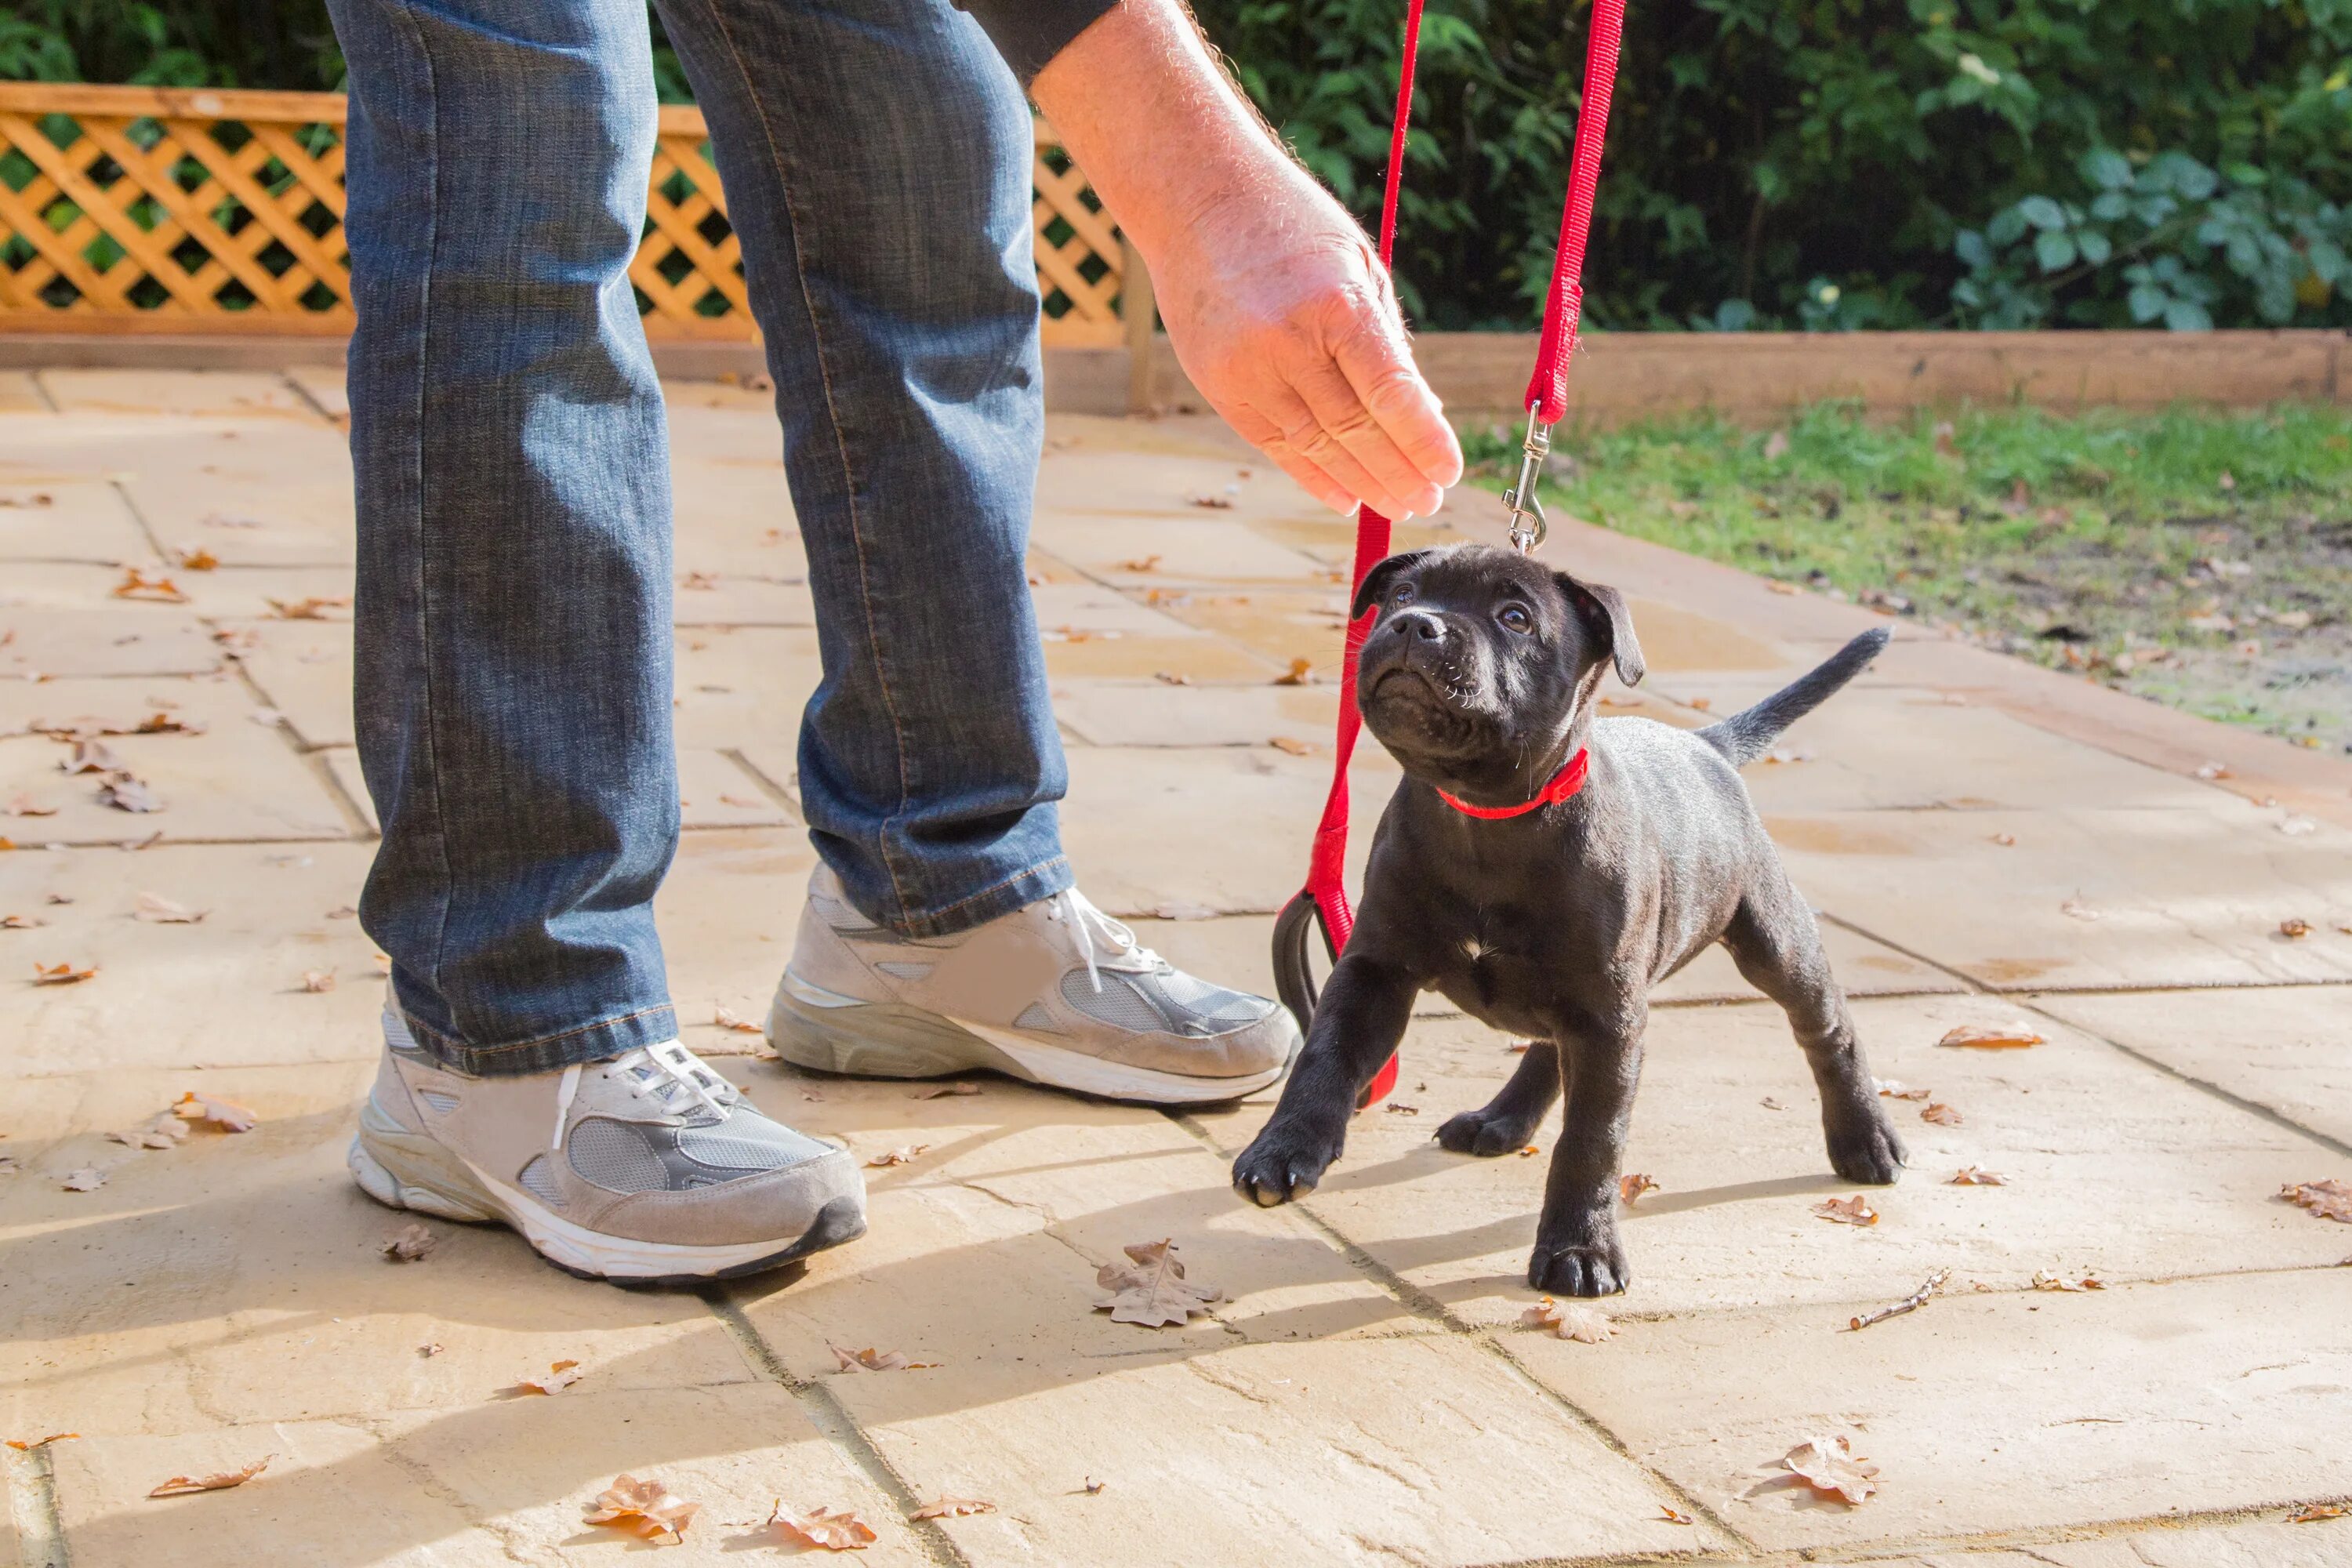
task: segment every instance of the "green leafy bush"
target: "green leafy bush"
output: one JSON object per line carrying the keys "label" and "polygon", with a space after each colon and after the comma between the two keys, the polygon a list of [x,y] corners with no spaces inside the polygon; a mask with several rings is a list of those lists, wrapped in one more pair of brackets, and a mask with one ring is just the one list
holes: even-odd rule
{"label": "green leafy bush", "polygon": [[[1607,326],[1734,331],[1764,328],[2352,325],[2352,0],[1635,0],[1628,27],[1588,279],[1588,317]],[[1397,260],[1401,288],[1422,325],[1438,329],[1526,327],[1538,311],[1573,135],[1590,0],[1435,0],[1425,24],[1417,124]],[[318,0],[21,0],[0,22],[0,76],[334,88],[342,68]],[[1395,77],[1402,0],[1197,0],[1202,25],[1299,155],[1367,218],[1376,213]],[[665,97],[684,92],[667,51],[660,53]]]}

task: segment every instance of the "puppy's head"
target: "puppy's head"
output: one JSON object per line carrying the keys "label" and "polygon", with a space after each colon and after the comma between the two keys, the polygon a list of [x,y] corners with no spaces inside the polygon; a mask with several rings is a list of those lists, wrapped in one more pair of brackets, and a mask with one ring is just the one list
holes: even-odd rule
{"label": "puppy's head", "polygon": [[1410,774],[1453,793],[1523,799],[1564,761],[1560,750],[1585,720],[1604,666],[1612,663],[1626,685],[1641,680],[1644,664],[1623,597],[1614,589],[1545,569],[1517,552],[1486,545],[1463,544],[1393,556],[1372,570],[1359,593],[1352,614],[1379,607],[1358,664],[1358,700],[1365,723]]}

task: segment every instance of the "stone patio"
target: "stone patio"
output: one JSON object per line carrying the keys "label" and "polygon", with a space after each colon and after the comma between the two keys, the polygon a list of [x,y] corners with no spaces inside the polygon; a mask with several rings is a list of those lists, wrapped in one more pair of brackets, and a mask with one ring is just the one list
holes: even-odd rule
{"label": "stone patio", "polygon": [[[1286,1210],[1243,1207],[1224,1173],[1273,1097],[1188,1116],[1086,1102],[989,1079],[969,1098],[792,1074],[717,1015],[762,1016],[812,858],[797,826],[793,731],[818,669],[800,552],[763,397],[709,384],[672,387],[679,524],[677,729],[688,834],[660,909],[687,1035],[773,1113],[868,1153],[923,1144],[912,1163],[871,1171],[872,1234],[790,1276],[702,1294],[625,1292],[559,1275],[507,1232],[435,1224],[438,1250],[410,1266],[379,1255],[403,1222],[351,1187],[342,1152],[376,1053],[377,954],[350,915],[371,850],[347,705],[352,516],[339,384],[328,375],[63,371],[0,376],[0,793],[55,815],[0,816],[0,913],[41,923],[0,932],[0,1438],[77,1437],[0,1455],[0,1568],[623,1563],[647,1545],[582,1516],[617,1472],[656,1476],[705,1509],[666,1563],[790,1552],[762,1524],[772,1501],[858,1510],[877,1563],[1147,1565],[1861,1561],[1982,1568],[2309,1568],[2352,1563],[2352,1519],[2288,1523],[2303,1504],[2352,1501],[2351,1231],[2278,1201],[2281,1184],[2352,1176],[2352,766],[1901,628],[1890,654],[1749,781],[1826,932],[1879,1073],[1930,1089],[1964,1121],[1933,1126],[1896,1101],[1916,1162],[1869,1229],[1814,1218],[1832,1195],[1808,1079],[1780,1017],[1711,953],[1662,996],[1628,1165],[1661,1184],[1629,1216],[1636,1282],[1597,1346],[1519,1327],[1542,1161],[1446,1156],[1430,1132],[1507,1076],[1508,1041],[1425,1002],[1391,1106],[1365,1115],[1322,1192]],[[1066,837],[1091,895],[1180,963],[1264,985],[1270,914],[1297,887],[1327,773],[1333,687],[1273,684],[1298,658],[1328,679],[1339,647],[1349,532],[1211,425],[1068,419],[1051,428],[1031,565],[1073,776]],[[1549,558],[1633,593],[1653,676],[1616,709],[1691,725],[1762,694],[1874,617],[1612,534],[1559,524]],[[1163,1237],[1229,1299],[1188,1329],[1142,1330],[1092,1311],[1099,1263]],[[137,816],[101,805],[36,721],[163,713],[204,729],[108,739],[164,805]],[[1845,1434],[1884,1489],[1855,1509],[1773,1481],[1778,1457],[1813,1433]],[[260,1127],[143,1153],[106,1139],[194,1089],[253,1107]],[[1938,1047],[1948,1027],[2021,1020],[2047,1043],[1998,1054]],[[266,1474],[238,1489],[149,1501],[152,1486],[271,1457]],[[1412,540],[1493,536],[1493,500],[1467,493]],[[1848,1319],[1906,1296],[1939,1268],[1951,1281],[1923,1310],[1851,1333]],[[929,1369],[840,1373],[828,1344],[901,1351]],[[174,580],[185,603],[111,597],[128,565]],[[1394,768],[1372,747],[1356,769],[1366,829]],[[132,920],[142,892],[210,912],[194,925]],[[558,1359],[585,1374],[552,1398],[511,1392]],[[940,1496],[989,1500],[994,1513],[909,1522]],[[99,967],[83,984],[34,987],[33,964]],[[2042,1271],[2100,1279],[2096,1293],[2035,1290]],[[2005,1186],[1950,1185],[1964,1164],[2000,1173]]]}

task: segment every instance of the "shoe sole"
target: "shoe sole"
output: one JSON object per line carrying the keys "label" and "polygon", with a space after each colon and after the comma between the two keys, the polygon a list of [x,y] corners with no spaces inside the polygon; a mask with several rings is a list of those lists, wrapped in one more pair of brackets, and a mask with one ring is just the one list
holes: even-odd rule
{"label": "shoe sole", "polygon": [[564,1220],[518,1191],[495,1181],[431,1137],[376,1125],[369,1106],[346,1157],[352,1177],[366,1194],[389,1207],[463,1222],[503,1224],[518,1231],[549,1263],[576,1277],[629,1286],[682,1287],[739,1278],[793,1264],[817,1252],[855,1240],[867,1229],[862,1202],[851,1195],[828,1200],[800,1237],[717,1246],[664,1244],[604,1235]]}
{"label": "shoe sole", "polygon": [[1226,1078],[1196,1077],[1126,1065],[902,1005],[866,1003],[812,985],[787,972],[780,984],[768,1018],[766,1038],[782,1059],[803,1068],[851,1076],[923,1079],[982,1068],[1036,1084],[1111,1100],[1154,1104],[1203,1104],[1234,1100],[1281,1080],[1297,1052],[1297,1041],[1280,1064],[1254,1074]]}

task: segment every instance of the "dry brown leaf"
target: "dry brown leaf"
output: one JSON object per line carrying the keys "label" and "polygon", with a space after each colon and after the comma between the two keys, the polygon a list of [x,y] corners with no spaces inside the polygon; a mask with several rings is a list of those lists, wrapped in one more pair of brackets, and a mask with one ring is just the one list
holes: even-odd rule
{"label": "dry brown leaf", "polygon": [[1391,1100],[1385,1107],[1386,1113],[1407,1116],[1417,1116],[1419,1112],[1419,1106]]}
{"label": "dry brown leaf", "polygon": [[142,891],[138,895],[132,918],[150,923],[194,924],[204,921],[210,911],[192,910],[159,894]]}
{"label": "dry brown leaf", "polygon": [[152,814],[164,809],[163,803],[145,782],[126,772],[119,772],[106,775],[96,795],[98,803],[131,814]]}
{"label": "dry brown leaf", "polygon": [[2281,921],[2278,930],[2280,935],[2290,940],[2299,940],[2308,937],[2312,929],[2308,921],[2300,918],[2288,918]]}
{"label": "dry brown leaf", "polygon": [[152,1150],[166,1150],[176,1147],[189,1133],[189,1125],[167,1110],[144,1125],[128,1131],[109,1132],[108,1136],[114,1141],[136,1148]]}
{"label": "dry brown leaf", "polygon": [[1538,1156],[1541,1152],[1540,1146],[1529,1144],[1521,1148],[1518,1152],[1519,1157],[1528,1158]]}
{"label": "dry brown leaf", "polygon": [[2352,1224],[2352,1185],[2341,1181],[2330,1179],[2317,1182],[2284,1185],[2278,1195],[2284,1200],[2306,1209],[2315,1216]]}
{"label": "dry brown leaf", "polygon": [[2286,1522],[2299,1523],[2315,1522],[2345,1517],[2347,1511],[2345,1507],[2324,1503],[2305,1504],[2299,1510],[2287,1516]]}
{"label": "dry brown leaf", "polygon": [[73,1432],[57,1432],[30,1441],[11,1439],[5,1441],[5,1447],[17,1451],[28,1452],[59,1441],[79,1439],[80,1434]]}
{"label": "dry brown leaf", "polygon": [[186,596],[168,576],[148,579],[137,566],[126,566],[124,579],[111,590],[111,596],[176,604],[187,602]]}
{"label": "dry brown leaf", "polygon": [[217,557],[202,546],[183,548],[179,552],[178,565],[184,570],[205,572],[215,570],[220,564]]}
{"label": "dry brown leaf", "polygon": [[184,1093],[171,1108],[172,1113],[184,1121],[215,1125],[230,1133],[248,1132],[257,1125],[259,1119],[254,1111],[232,1102],[191,1091]]}
{"label": "dry brown leaf", "polygon": [[5,808],[6,815],[21,817],[43,817],[56,815],[58,808],[38,803],[27,792],[13,797]]}
{"label": "dry brown leaf", "polygon": [[445,1347],[436,1341],[417,1346],[416,1352],[421,1359],[431,1359],[443,1353]]}
{"label": "dry brown leaf", "polygon": [[1107,1483],[1087,1477],[1083,1479],[1082,1489],[1086,1495],[1097,1495],[1104,1490]]}
{"label": "dry brown leaf", "polygon": [[718,1005],[715,1009],[713,1021],[716,1026],[732,1031],[757,1034],[764,1032],[762,1025],[756,1021],[740,1016],[725,1005]]}
{"label": "dry brown leaf", "polygon": [[1277,735],[1269,738],[1269,744],[1289,754],[1300,756],[1311,755],[1318,750],[1314,742],[1292,736]]}
{"label": "dry brown leaf", "polygon": [[1621,1203],[1629,1207],[1633,1205],[1647,1192],[1659,1189],[1660,1184],[1654,1178],[1645,1173],[1627,1173],[1621,1176],[1619,1182]]}
{"label": "dry brown leaf", "polygon": [[1976,1185],[2007,1185],[2005,1178],[1997,1173],[1986,1171],[1975,1164],[1958,1170],[1948,1184]]}
{"label": "dry brown leaf", "polygon": [[1843,1435],[1815,1436],[1790,1450],[1780,1461],[1787,1469],[1803,1479],[1817,1493],[1837,1496],[1850,1505],[1859,1506],[1877,1490],[1877,1467],[1854,1456]]}
{"label": "dry brown leaf", "polygon": [[1149,574],[1158,570],[1163,556],[1155,553],[1148,556],[1125,561],[1119,563],[1122,570],[1138,574]]}
{"label": "dry brown leaf", "polygon": [[1223,496],[1199,495],[1190,498],[1190,504],[1195,507],[1213,510],[1230,510],[1235,505],[1232,498]]}
{"label": "dry brown leaf", "polygon": [[1859,1194],[1850,1198],[1823,1200],[1811,1210],[1817,1216],[1837,1223],[1857,1226],[1875,1226],[1880,1217]]}
{"label": "dry brown leaf", "polygon": [[72,775],[98,773],[104,773],[121,771],[122,765],[121,759],[100,741],[81,739],[74,742],[68,756],[58,764],[61,771]]}
{"label": "dry brown leaf", "polygon": [[232,1489],[242,1485],[262,1473],[277,1456],[270,1454],[237,1470],[215,1473],[199,1478],[176,1476],[162,1483],[147,1494],[151,1500]]}
{"label": "dry brown leaf", "polygon": [[566,1359],[552,1362],[546,1375],[520,1380],[514,1386],[518,1393],[551,1395],[579,1381],[584,1375],[577,1360]]}
{"label": "dry brown leaf", "polygon": [[412,1262],[421,1260],[431,1254],[438,1246],[438,1237],[423,1225],[411,1223],[382,1244],[381,1252],[387,1259],[396,1262]]}
{"label": "dry brown leaf", "polygon": [[1784,1111],[1789,1108],[1775,1097],[1768,1095],[1761,1098],[1759,1102],[1762,1108],[1777,1111]]}
{"label": "dry brown leaf", "polygon": [[909,1098],[919,1100],[972,1096],[982,1093],[982,1086],[976,1082],[966,1080],[955,1080],[928,1087],[915,1091]]}
{"label": "dry brown leaf", "polygon": [[44,966],[37,962],[35,965],[36,975],[33,984],[39,985],[54,985],[78,984],[92,977],[98,973],[98,966],[94,965],[78,969],[71,963],[63,963],[51,966]]}
{"label": "dry brown leaf", "polygon": [[928,1150],[929,1144],[915,1144],[890,1149],[864,1162],[868,1168],[886,1168],[909,1163]]}
{"label": "dry brown leaf", "polygon": [[94,1167],[84,1166],[74,1170],[62,1178],[61,1184],[65,1190],[76,1192],[93,1192],[106,1184],[107,1177],[105,1173]]}
{"label": "dry brown leaf", "polygon": [[1172,1239],[1163,1239],[1154,1243],[1127,1245],[1123,1249],[1130,1263],[1106,1262],[1097,1271],[1097,1285],[1115,1293],[1096,1304],[1096,1310],[1108,1310],[1114,1321],[1154,1327],[1184,1325],[1195,1314],[1207,1315],[1211,1304],[1224,1299],[1223,1290],[1186,1279],[1184,1265],[1174,1257]]}
{"label": "dry brown leaf", "polygon": [[1537,1305],[1524,1310],[1519,1321],[1525,1326],[1549,1330],[1556,1338],[1597,1345],[1611,1341],[1616,1333],[1612,1319],[1592,1308],[1572,1305],[1562,1309],[1549,1296]]}
{"label": "dry brown leaf", "polygon": [[680,1499],[658,1480],[620,1474],[590,1505],[584,1520],[586,1523],[616,1525],[647,1537],[667,1533],[674,1541],[682,1541],[684,1531],[701,1506]]}
{"label": "dry brown leaf", "polygon": [[1927,1105],[1919,1113],[1923,1121],[1939,1125],[1955,1126],[1963,1125],[1963,1117],[1956,1109],[1948,1104],[1938,1102]]}
{"label": "dry brown leaf", "polygon": [[1994,1049],[2027,1048],[2045,1043],[2044,1038],[2021,1022],[1993,1026],[1962,1026],[1952,1028],[1937,1041],[1941,1047]]}
{"label": "dry brown leaf", "polygon": [[306,971],[303,975],[301,991],[310,994],[322,994],[333,991],[338,984],[338,977],[335,970]]}
{"label": "dry brown leaf", "polygon": [[836,1358],[838,1372],[846,1373],[862,1370],[878,1372],[935,1369],[940,1363],[913,1361],[897,1351],[883,1352],[873,1347],[853,1350],[828,1342],[828,1348]]}
{"label": "dry brown leaf", "polygon": [[1280,686],[1304,686],[1313,683],[1312,661],[1304,658],[1294,658],[1285,674],[1276,678],[1272,683]]}
{"label": "dry brown leaf", "polygon": [[995,1512],[995,1504],[985,1500],[944,1498],[919,1507],[908,1515],[909,1521],[917,1521]]}
{"label": "dry brown leaf", "polygon": [[1696,1525],[1696,1521],[1694,1517],[1681,1512],[1668,1506],[1661,1505],[1660,1511],[1660,1521],[1687,1526]]}
{"label": "dry brown leaf", "polygon": [[830,1551],[862,1550],[878,1538],[877,1533],[851,1510],[835,1510],[822,1507],[801,1513],[786,1509],[779,1499],[773,1505],[768,1524],[805,1546]]}
{"label": "dry brown leaf", "polygon": [[265,599],[278,618],[295,620],[324,620],[326,610],[348,606],[352,601],[350,595],[309,596],[290,601],[271,597]]}
{"label": "dry brown leaf", "polygon": [[1154,671],[1154,679],[1164,684],[1180,687],[1185,687],[1192,684],[1190,676],[1180,672],[1165,671]]}
{"label": "dry brown leaf", "polygon": [[2104,1289],[2104,1283],[2092,1276],[2069,1277],[2048,1271],[2037,1271],[2032,1278],[2032,1286],[2035,1290],[2073,1293]]}
{"label": "dry brown leaf", "polygon": [[1874,1086],[1880,1096],[1906,1100],[1923,1100],[1929,1098],[1931,1090],[1925,1088],[1916,1088],[1906,1085],[1897,1080],[1873,1079]]}
{"label": "dry brown leaf", "polygon": [[19,1167],[14,1156],[0,1155],[0,1176],[12,1176],[19,1173]]}

